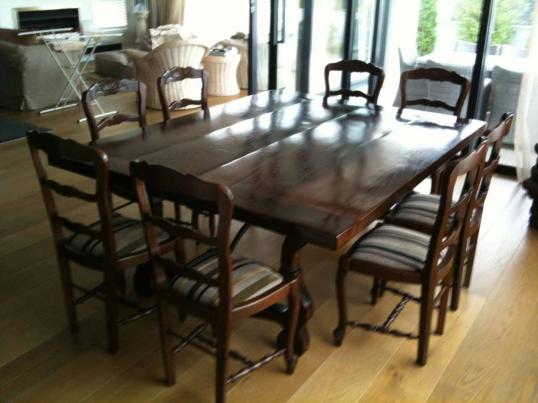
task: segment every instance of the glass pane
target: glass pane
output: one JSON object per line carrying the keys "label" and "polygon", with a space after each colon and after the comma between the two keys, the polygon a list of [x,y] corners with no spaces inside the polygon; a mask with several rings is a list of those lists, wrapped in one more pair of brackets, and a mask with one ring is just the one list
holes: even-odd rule
{"label": "glass pane", "polygon": [[[423,67],[438,67],[454,71],[471,80],[476,57],[476,47],[483,0],[396,0],[391,5],[387,38],[386,55],[384,65],[386,73],[386,81],[380,97],[380,103],[384,105],[399,105],[399,78],[402,71]],[[438,99],[455,106],[460,87],[445,83],[422,82],[415,80],[408,83],[408,96],[413,99],[420,98]],[[442,109],[433,109],[438,112],[452,113]],[[467,108],[467,99],[463,110],[465,115]],[[416,109],[429,109],[423,106]]]}
{"label": "glass pane", "polygon": [[[314,2],[313,19],[312,48],[312,52],[310,60],[310,69],[309,92],[314,93],[320,93],[324,91],[324,67],[329,63],[341,60],[343,56],[346,0],[319,0]],[[331,85],[338,88],[341,84],[341,75],[333,72],[330,77]]]}
{"label": "glass pane", "polygon": [[[532,22],[533,12],[536,0],[496,0],[494,4],[492,29],[490,43],[487,54],[485,68],[484,88],[481,99],[482,100],[481,117],[489,122],[490,127],[496,125],[504,112],[516,112],[524,68],[527,64],[527,59],[532,28]],[[505,145],[514,146],[514,124],[511,132],[505,139]],[[510,153],[502,153],[503,157],[510,158]],[[510,165],[510,161],[505,161]]]}
{"label": "glass pane", "polygon": [[302,24],[304,15],[303,1],[299,0],[279,0],[279,29],[278,38],[279,42],[278,46],[277,81],[278,88],[287,88],[293,90],[297,90],[297,73],[298,49]]}
{"label": "glass pane", "polygon": [[353,31],[353,58],[361,60],[366,62],[370,62],[372,49],[376,6],[376,0],[360,0],[358,4],[354,18]]}
{"label": "glass pane", "polygon": [[257,3],[257,52],[257,91],[263,91],[268,89],[269,65],[269,54],[271,10],[271,4],[270,0],[259,0]]}
{"label": "glass pane", "polygon": [[[353,58],[367,62],[371,61],[375,20],[376,0],[362,0],[358,2],[354,18],[352,38],[352,50]],[[351,82],[352,88],[367,92],[368,90],[368,74],[352,74],[350,78]]]}

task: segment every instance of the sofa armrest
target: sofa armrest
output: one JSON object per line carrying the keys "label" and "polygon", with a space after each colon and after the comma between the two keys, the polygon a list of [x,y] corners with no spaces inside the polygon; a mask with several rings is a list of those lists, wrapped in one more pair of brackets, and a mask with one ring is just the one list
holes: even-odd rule
{"label": "sofa armrest", "polygon": [[123,51],[129,60],[132,61],[134,68],[134,75],[135,79],[140,80],[142,75],[144,77],[147,64],[147,57],[149,52],[144,51],[136,49],[125,49]]}
{"label": "sofa armrest", "polygon": [[122,51],[127,55],[128,58],[134,62],[143,59],[146,55],[147,57],[148,53],[149,52],[137,49],[126,49]]}
{"label": "sofa armrest", "polygon": [[[24,54],[25,53],[21,50],[21,46],[7,41],[0,40],[0,68],[2,72],[8,71],[21,73],[23,72],[26,61]],[[3,78],[7,76],[2,75]]]}

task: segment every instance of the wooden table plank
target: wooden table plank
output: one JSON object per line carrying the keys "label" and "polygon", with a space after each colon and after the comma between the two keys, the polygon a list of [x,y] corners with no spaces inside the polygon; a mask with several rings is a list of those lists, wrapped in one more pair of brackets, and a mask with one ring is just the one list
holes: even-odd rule
{"label": "wooden table plank", "polygon": [[443,115],[421,113],[421,119],[396,120],[396,109],[390,108],[378,114],[362,109],[337,117],[316,127],[288,137],[204,174],[203,179],[226,184],[233,190],[238,217],[286,234],[294,232],[308,242],[332,249],[337,249],[387,211],[389,207],[409,192],[436,169],[469,144],[486,127],[482,121],[472,121],[465,125],[431,125],[437,120],[446,121]]}

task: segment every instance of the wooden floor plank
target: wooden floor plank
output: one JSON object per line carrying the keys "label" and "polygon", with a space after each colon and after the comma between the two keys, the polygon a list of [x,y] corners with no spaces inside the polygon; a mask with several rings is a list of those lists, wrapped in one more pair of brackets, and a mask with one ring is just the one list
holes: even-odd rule
{"label": "wooden floor plank", "polygon": [[448,314],[444,336],[432,335],[430,342],[430,358],[426,368],[418,367],[415,362],[417,350],[417,341],[405,340],[397,351],[379,373],[367,392],[357,401],[366,402],[393,402],[397,401],[406,402],[426,401],[441,378],[446,368],[463,341],[484,305],[484,298],[463,294],[460,308],[457,312]]}
{"label": "wooden floor plank", "polygon": [[471,330],[437,385],[431,397],[431,401],[451,400],[464,401],[504,402],[509,401],[538,401],[538,318],[538,302],[536,290],[538,289],[538,233],[529,232],[513,260],[497,283],[486,303],[483,310],[474,323]]}

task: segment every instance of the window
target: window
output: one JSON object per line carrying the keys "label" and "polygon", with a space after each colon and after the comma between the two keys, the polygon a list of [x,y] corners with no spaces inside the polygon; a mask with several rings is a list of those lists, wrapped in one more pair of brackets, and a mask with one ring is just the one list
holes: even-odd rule
{"label": "window", "polygon": [[127,15],[126,0],[98,0],[92,1],[93,13],[93,28],[97,30],[103,30],[119,28],[125,28],[127,25]]}

